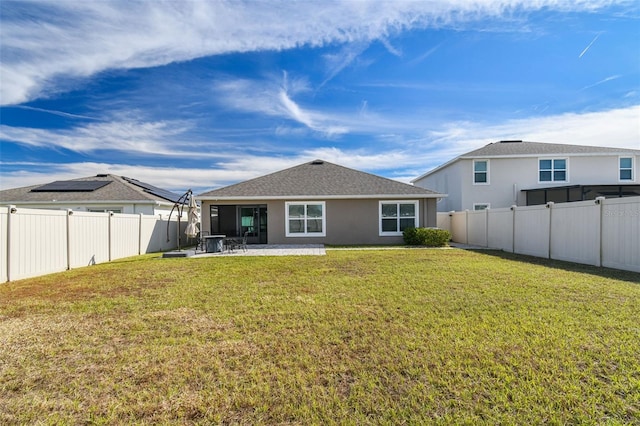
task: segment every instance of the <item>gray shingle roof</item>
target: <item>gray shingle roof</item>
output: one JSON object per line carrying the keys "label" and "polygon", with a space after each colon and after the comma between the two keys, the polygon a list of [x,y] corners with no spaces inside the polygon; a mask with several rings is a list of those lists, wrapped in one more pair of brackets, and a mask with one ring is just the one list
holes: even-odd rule
{"label": "gray shingle roof", "polygon": [[461,159],[505,157],[520,157],[544,155],[591,155],[606,154],[610,155],[625,154],[640,155],[640,150],[622,148],[589,146],[520,141],[499,141],[487,145],[481,148],[463,154],[435,168],[412,180],[411,182],[415,182],[424,178],[439,170],[443,169]]}
{"label": "gray shingle roof", "polygon": [[62,202],[113,201],[158,203],[165,204],[174,204],[164,198],[148,193],[138,186],[129,183],[120,177],[114,175],[106,174],[69,180],[68,182],[95,181],[108,181],[108,184],[92,191],[44,191],[33,192],[31,191],[44,185],[38,185],[4,190],[0,192],[0,202],[5,204],[10,203],[36,203],[40,202],[44,203],[53,201]]}
{"label": "gray shingle roof", "polygon": [[204,199],[231,199],[254,198],[273,199],[314,197],[339,198],[361,198],[365,197],[412,196],[422,198],[443,197],[436,192],[364,172],[359,171],[320,160],[314,161],[250,180],[200,194],[197,198]]}
{"label": "gray shingle roof", "polygon": [[481,148],[469,152],[460,156],[462,158],[482,156],[509,156],[532,155],[576,154],[604,154],[629,153],[640,154],[640,150],[606,147],[585,146],[579,145],[559,144],[521,141],[501,141],[499,142],[491,143]]}

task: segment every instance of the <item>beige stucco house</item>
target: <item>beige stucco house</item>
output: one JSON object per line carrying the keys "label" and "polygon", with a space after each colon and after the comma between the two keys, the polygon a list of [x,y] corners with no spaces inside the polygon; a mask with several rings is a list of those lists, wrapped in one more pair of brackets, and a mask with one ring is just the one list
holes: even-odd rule
{"label": "beige stucco house", "polygon": [[518,206],[589,200],[600,196],[609,197],[640,196],[640,181],[638,177],[638,164],[640,160],[640,150],[616,148],[515,141],[500,141],[461,155],[413,180],[414,185],[450,195],[438,203],[437,210],[442,212]]}
{"label": "beige stucco house", "polygon": [[56,181],[45,184],[4,190],[0,192],[0,203],[4,205],[14,205],[18,207],[41,209],[68,210],[96,212],[107,212],[131,214],[160,215],[168,218],[171,211],[180,195],[140,181],[136,179],[108,174],[100,174],[93,176],[63,181]]}
{"label": "beige stucco house", "polygon": [[295,167],[201,194],[196,197],[201,203],[202,230],[226,236],[240,236],[248,233],[248,243],[273,244],[331,244],[338,245],[361,244],[395,244],[403,242],[402,231],[407,227],[436,227],[436,201],[446,195],[422,188],[319,160],[315,160]]}

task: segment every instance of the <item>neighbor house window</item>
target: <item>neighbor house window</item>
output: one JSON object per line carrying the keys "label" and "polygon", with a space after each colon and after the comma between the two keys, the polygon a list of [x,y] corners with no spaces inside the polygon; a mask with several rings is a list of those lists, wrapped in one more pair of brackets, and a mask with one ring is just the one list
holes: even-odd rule
{"label": "neighbor house window", "polygon": [[567,159],[539,159],[539,182],[563,182],[567,181]]}
{"label": "neighbor house window", "polygon": [[105,213],[109,212],[116,213],[122,213],[122,209],[120,208],[87,208],[87,211],[90,212]]}
{"label": "neighbor house window", "polygon": [[316,236],[321,237],[326,236],[326,221],[325,202],[286,202],[286,237],[293,237]]}
{"label": "neighbor house window", "polygon": [[488,203],[474,203],[473,206],[473,210],[478,211],[485,210],[490,208],[490,204]]}
{"label": "neighbor house window", "polygon": [[633,170],[633,157],[619,157],[619,181],[634,181]]}
{"label": "neighbor house window", "polygon": [[476,184],[489,184],[489,164],[488,160],[473,160],[473,174],[474,172],[473,183]]}
{"label": "neighbor house window", "polygon": [[401,235],[406,228],[418,226],[418,201],[384,201],[380,203],[380,235],[384,236]]}

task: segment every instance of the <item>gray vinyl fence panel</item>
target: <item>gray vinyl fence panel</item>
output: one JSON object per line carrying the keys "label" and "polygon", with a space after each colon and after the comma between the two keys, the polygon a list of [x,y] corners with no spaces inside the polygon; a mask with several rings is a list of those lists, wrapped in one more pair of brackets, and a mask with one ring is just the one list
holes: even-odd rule
{"label": "gray vinyl fence panel", "polygon": [[640,197],[609,199],[599,198],[595,200],[560,204],[548,203],[547,205],[490,209],[480,212],[469,211],[442,213],[438,213],[438,225],[450,231],[454,242],[547,258],[632,271],[640,272]]}
{"label": "gray vinyl fence panel", "polygon": [[109,243],[111,251],[110,256],[111,260],[133,256],[140,254],[139,242],[140,228],[140,215],[121,214],[111,216],[110,242]]}
{"label": "gray vinyl fence panel", "polygon": [[109,245],[104,243],[109,240],[109,215],[103,213],[81,212],[74,212],[69,218],[69,236],[70,268],[76,268],[110,261],[109,252]]}
{"label": "gray vinyl fence panel", "polygon": [[599,226],[600,218],[600,207],[591,202],[574,205],[570,203],[556,204],[550,209],[551,219],[551,231],[550,258],[555,259],[599,266],[600,238]]}
{"label": "gray vinyl fence panel", "polygon": [[540,206],[535,206],[521,207],[513,210],[514,218],[514,253],[529,255],[539,257],[549,257],[550,223],[550,210],[544,205]]}
{"label": "gray vinyl fence panel", "polygon": [[450,214],[451,220],[451,232],[453,241],[468,244],[467,227],[467,218],[468,212],[455,212]]}
{"label": "gray vinyl fence panel", "polygon": [[627,269],[640,272],[640,197],[607,200],[603,205],[602,218],[602,266],[620,269]]}
{"label": "gray vinyl fence panel", "polygon": [[[66,270],[68,263],[67,236],[66,232],[68,215],[65,211],[52,211],[32,209],[20,209],[18,213],[8,213],[8,230],[6,234],[11,238],[3,242],[9,257],[6,270],[10,275],[12,280],[47,274]],[[6,276],[3,281],[10,279]]]}
{"label": "gray vinyl fence panel", "polygon": [[514,252],[513,225],[513,213],[511,209],[498,209],[487,211],[488,241],[487,246],[492,248],[499,249],[510,252]]}
{"label": "gray vinyl fence panel", "polygon": [[7,281],[8,273],[8,241],[9,241],[7,233],[8,231],[8,223],[9,207],[5,208],[0,208],[0,281]]}
{"label": "gray vinyl fence panel", "polygon": [[468,244],[482,246],[487,246],[487,210],[482,210],[480,211],[469,211],[467,219],[467,238]]}
{"label": "gray vinyl fence panel", "polygon": [[[175,218],[169,221],[161,217],[138,214],[119,214],[18,208],[8,206],[0,208],[0,282],[18,280],[111,261],[121,258],[147,253],[170,250],[177,247],[178,235],[178,222]],[[187,221],[180,221],[182,247],[187,243],[184,233]]]}

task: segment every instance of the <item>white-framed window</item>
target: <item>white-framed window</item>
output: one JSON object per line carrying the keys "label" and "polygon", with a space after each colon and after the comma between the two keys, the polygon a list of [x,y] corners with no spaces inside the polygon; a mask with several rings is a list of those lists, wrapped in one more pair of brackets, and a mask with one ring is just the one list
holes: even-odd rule
{"label": "white-framed window", "polygon": [[87,211],[90,212],[105,213],[109,212],[118,213],[122,213],[122,209],[120,208],[87,208]]}
{"label": "white-framed window", "polygon": [[489,160],[473,160],[473,185],[489,185]]}
{"label": "white-framed window", "polygon": [[379,236],[401,236],[404,229],[411,227],[419,227],[418,214],[418,200],[408,200],[406,201],[380,201],[379,206]]}
{"label": "white-framed window", "polygon": [[539,176],[538,178],[539,182],[568,182],[568,160],[565,158],[547,158],[545,159],[539,159]]}
{"label": "white-framed window", "polygon": [[619,157],[619,181],[634,181],[634,157]]}
{"label": "white-framed window", "polygon": [[286,237],[322,237],[326,236],[326,205],[324,201],[312,201],[303,202],[285,202],[286,229]]}
{"label": "white-framed window", "polygon": [[488,203],[474,203],[473,205],[473,209],[474,211],[478,211],[485,210],[490,208],[490,204]]}

